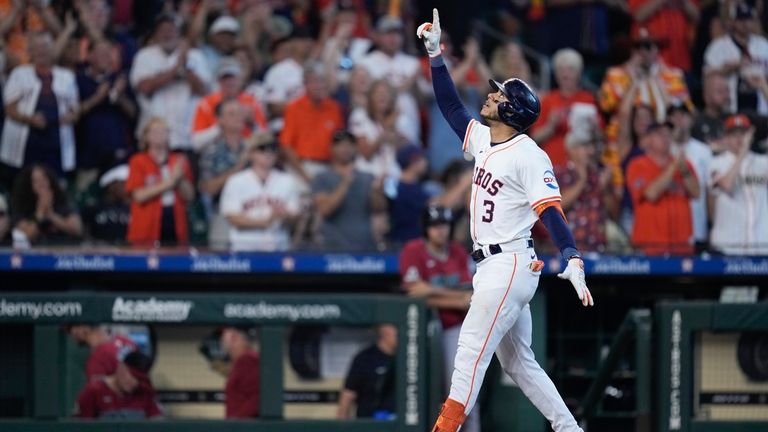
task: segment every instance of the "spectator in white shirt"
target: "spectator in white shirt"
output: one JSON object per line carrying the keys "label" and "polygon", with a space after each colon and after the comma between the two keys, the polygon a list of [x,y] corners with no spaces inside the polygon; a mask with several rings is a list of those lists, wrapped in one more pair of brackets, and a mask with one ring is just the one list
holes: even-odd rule
{"label": "spectator in white shirt", "polygon": [[768,84],[766,80],[768,73],[768,38],[752,32],[753,9],[746,3],[739,3],[734,11],[734,15],[731,25],[731,32],[712,41],[705,51],[705,71],[713,71],[722,73],[727,75],[731,94],[731,101],[730,112],[755,112],[762,116],[768,115]]}
{"label": "spectator in white shirt", "polygon": [[713,197],[713,221],[711,235],[711,243],[713,248],[729,255],[768,255],[768,156],[755,153],[750,150],[755,132],[750,120],[743,114],[737,114],[728,118],[725,123],[725,151],[717,155],[712,161],[709,186]]}
{"label": "spectator in white shirt", "polygon": [[79,117],[78,92],[75,76],[71,71],[55,65],[54,44],[52,37],[46,33],[29,36],[29,53],[33,64],[21,65],[14,68],[3,90],[5,113],[6,117],[0,144],[0,161],[17,169],[36,163],[44,164],[60,175],[75,168],[75,142],[73,125]]}
{"label": "spectator in white shirt", "polygon": [[153,34],[152,44],[140,50],[136,56],[130,75],[130,81],[138,96],[141,112],[137,131],[143,130],[144,125],[150,118],[159,117],[165,120],[171,129],[170,144],[172,150],[188,150],[193,147],[190,134],[192,118],[198,99],[208,91],[211,78],[208,66],[202,53],[188,44],[181,36],[176,18],[170,15],[162,15],[157,18]]}
{"label": "spectator in white shirt", "polygon": [[209,75],[213,76],[218,71],[220,63],[223,58],[232,56],[237,48],[237,41],[240,31],[240,26],[236,19],[231,16],[224,15],[219,17],[212,23],[208,33],[208,43],[204,45],[201,49],[209,69]]}
{"label": "spectator in white shirt", "polygon": [[[693,120],[692,113],[684,102],[675,99],[667,110],[667,117],[672,126],[673,155],[682,150],[695,171],[701,192],[706,190],[707,178],[713,156],[712,151],[708,145],[692,137],[691,133]],[[701,193],[698,197],[690,200],[694,242],[696,252],[700,252],[706,249],[708,234],[707,199],[706,193]]]}
{"label": "spectator in white shirt", "polygon": [[289,225],[299,216],[300,206],[300,189],[298,183],[289,175],[274,168],[277,157],[277,142],[272,135],[262,133],[252,137],[249,147],[250,168],[229,177],[221,194],[220,203],[220,211],[228,220],[231,226],[229,237],[232,249],[238,251],[284,251],[290,247]]}

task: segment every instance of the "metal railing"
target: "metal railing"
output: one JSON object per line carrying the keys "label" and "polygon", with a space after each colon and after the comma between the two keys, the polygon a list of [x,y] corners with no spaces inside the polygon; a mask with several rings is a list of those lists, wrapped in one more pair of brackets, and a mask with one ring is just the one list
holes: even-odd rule
{"label": "metal railing", "polygon": [[651,366],[652,362],[651,351],[651,341],[652,319],[651,312],[647,309],[634,309],[629,311],[613,339],[608,354],[600,366],[596,376],[589,388],[579,409],[578,415],[586,422],[603,414],[599,407],[607,388],[619,366],[620,361],[629,349],[634,339],[634,345],[635,371],[634,376],[636,396],[634,410],[626,415],[635,419],[634,432],[647,432],[651,430]]}

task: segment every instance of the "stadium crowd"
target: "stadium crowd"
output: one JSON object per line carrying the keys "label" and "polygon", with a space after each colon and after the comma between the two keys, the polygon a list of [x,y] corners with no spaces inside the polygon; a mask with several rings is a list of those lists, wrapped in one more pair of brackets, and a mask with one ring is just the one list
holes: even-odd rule
{"label": "stadium crowd", "polygon": [[[123,244],[142,247],[197,245],[236,250],[395,250],[421,234],[420,215],[427,204],[444,205],[455,213],[454,237],[469,245],[466,203],[472,182],[479,182],[433,100],[427,56],[414,41],[415,24],[431,10],[430,2],[337,0],[0,0],[0,80],[3,103],[0,145],[0,243],[18,248],[70,244]],[[768,255],[768,41],[765,36],[766,6],[764,0],[595,0],[510,1],[486,0],[478,7],[456,2],[453,20],[463,19],[462,34],[443,35],[444,55],[461,95],[474,114],[490,90],[487,79],[523,78],[538,90],[543,105],[540,119],[528,133],[549,153],[576,241],[584,251],[657,255],[702,253]],[[538,227],[537,247],[547,251],[546,237]]]}

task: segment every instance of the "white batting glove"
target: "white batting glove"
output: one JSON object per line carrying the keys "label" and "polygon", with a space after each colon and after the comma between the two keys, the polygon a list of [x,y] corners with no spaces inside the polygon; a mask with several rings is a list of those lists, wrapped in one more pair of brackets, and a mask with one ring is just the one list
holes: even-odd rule
{"label": "white batting glove", "polygon": [[570,258],[566,268],[562,273],[556,274],[559,278],[567,280],[571,282],[575,289],[579,298],[584,306],[593,306],[594,302],[591,294],[586,285],[585,279],[585,275],[583,267],[583,261],[578,258]]}
{"label": "white batting glove", "polygon": [[439,20],[439,16],[437,8],[433,8],[433,23],[422,23],[417,29],[416,33],[418,38],[422,39],[427,51],[429,57],[438,57],[441,53],[440,43],[441,31]]}

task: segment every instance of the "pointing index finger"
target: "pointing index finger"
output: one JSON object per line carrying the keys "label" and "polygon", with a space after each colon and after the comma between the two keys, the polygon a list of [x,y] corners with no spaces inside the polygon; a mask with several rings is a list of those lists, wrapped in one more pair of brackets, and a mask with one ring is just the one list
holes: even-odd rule
{"label": "pointing index finger", "polygon": [[435,26],[439,26],[439,15],[438,10],[437,8],[433,8],[433,25]]}

